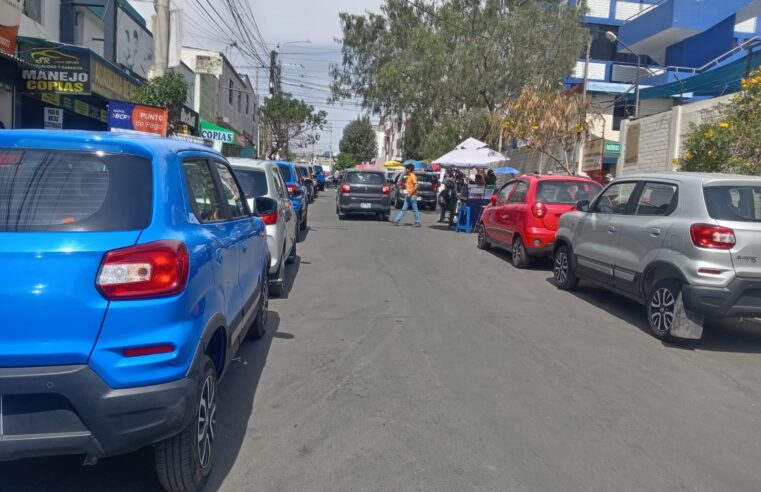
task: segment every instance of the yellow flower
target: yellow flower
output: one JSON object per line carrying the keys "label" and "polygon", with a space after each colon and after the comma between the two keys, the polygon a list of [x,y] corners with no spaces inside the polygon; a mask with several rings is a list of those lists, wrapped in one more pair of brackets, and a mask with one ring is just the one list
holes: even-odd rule
{"label": "yellow flower", "polygon": [[716,134],[712,131],[714,130],[709,130],[704,133],[704,137],[708,139],[712,139],[715,135]]}
{"label": "yellow flower", "polygon": [[742,80],[741,78],[741,85],[742,89],[747,89],[749,85],[747,79],[743,78]]}
{"label": "yellow flower", "polygon": [[724,129],[729,128],[730,124],[727,122],[723,121],[719,123],[719,127]]}
{"label": "yellow flower", "polygon": [[684,156],[685,160],[691,160],[695,157],[694,156],[692,153],[688,152],[686,152]]}
{"label": "yellow flower", "polygon": [[713,151],[712,150],[708,150],[707,155],[711,156],[713,155]]}
{"label": "yellow flower", "polygon": [[539,129],[539,125],[534,125],[536,124],[532,125],[531,124],[531,128],[534,130],[538,130]]}

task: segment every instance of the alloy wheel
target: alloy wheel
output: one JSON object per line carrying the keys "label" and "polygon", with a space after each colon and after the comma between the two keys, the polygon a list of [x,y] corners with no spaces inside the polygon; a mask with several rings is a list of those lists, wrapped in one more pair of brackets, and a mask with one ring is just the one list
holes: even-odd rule
{"label": "alloy wheel", "polygon": [[201,398],[199,404],[197,427],[198,447],[198,456],[201,467],[205,469],[211,461],[212,447],[215,437],[214,433],[216,424],[216,411],[217,407],[216,394],[216,380],[211,374],[205,379],[201,393]]}
{"label": "alloy wheel", "polygon": [[652,294],[650,302],[650,322],[652,329],[660,333],[668,333],[673,325],[676,300],[671,290],[667,288],[663,287],[658,289]]}
{"label": "alloy wheel", "polygon": [[522,252],[520,246],[520,244],[518,240],[517,240],[513,242],[512,249],[512,263],[515,265],[519,265],[521,262],[522,257],[521,259]]}
{"label": "alloy wheel", "polygon": [[556,283],[560,285],[564,285],[568,277],[569,264],[567,255],[563,252],[559,252],[556,256],[553,270]]}
{"label": "alloy wheel", "polygon": [[268,314],[269,292],[269,282],[265,277],[262,294],[262,306],[260,315],[261,317],[261,326],[266,329],[268,318]]}

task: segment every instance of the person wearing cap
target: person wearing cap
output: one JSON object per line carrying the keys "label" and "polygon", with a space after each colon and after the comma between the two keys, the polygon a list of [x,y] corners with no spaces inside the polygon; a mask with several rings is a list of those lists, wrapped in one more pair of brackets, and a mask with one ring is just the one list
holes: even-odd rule
{"label": "person wearing cap", "polygon": [[414,173],[414,165],[410,164],[405,165],[405,185],[407,193],[401,210],[391,222],[397,226],[406,214],[407,211],[411,206],[415,220],[414,227],[420,227],[420,216],[417,203],[417,197],[418,185],[417,178]]}

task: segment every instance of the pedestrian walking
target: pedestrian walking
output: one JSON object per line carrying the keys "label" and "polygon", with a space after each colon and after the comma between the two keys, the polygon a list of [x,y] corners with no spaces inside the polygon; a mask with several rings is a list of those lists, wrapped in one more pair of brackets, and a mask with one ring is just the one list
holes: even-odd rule
{"label": "pedestrian walking", "polygon": [[391,222],[397,226],[411,206],[415,222],[413,227],[420,227],[420,215],[418,210],[417,199],[418,184],[417,179],[414,173],[414,165],[410,164],[405,166],[405,186],[407,193],[402,208],[395,218]]}
{"label": "pedestrian walking", "polygon": [[486,176],[485,181],[485,182],[487,186],[492,185],[496,185],[497,183],[497,179],[496,175],[492,169],[489,169]]}
{"label": "pedestrian walking", "polygon": [[457,193],[454,188],[454,183],[449,179],[445,184],[445,189],[439,194],[440,216],[439,223],[443,223],[446,212],[449,212],[449,217],[448,221],[450,231],[453,227],[458,203]]}

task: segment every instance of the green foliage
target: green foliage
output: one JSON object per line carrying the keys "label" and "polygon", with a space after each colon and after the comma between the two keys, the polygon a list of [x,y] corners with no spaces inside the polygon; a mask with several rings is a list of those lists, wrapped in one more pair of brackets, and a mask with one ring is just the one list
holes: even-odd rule
{"label": "green foliage", "polygon": [[485,108],[475,108],[464,112],[461,116],[448,116],[435,123],[424,135],[421,143],[420,154],[426,159],[435,159],[452,150],[460,142],[471,136],[481,140],[490,140],[490,125],[491,121],[489,113]]}
{"label": "green foliage", "polygon": [[315,111],[314,107],[301,100],[296,99],[289,93],[279,93],[267,99],[260,109],[261,122],[266,126],[271,138],[271,143],[268,153],[268,158],[273,159],[282,151],[287,151],[291,140],[317,130],[322,130],[326,122],[327,114],[324,110]]}
{"label": "green foliage", "polygon": [[345,152],[341,152],[336,156],[335,163],[332,168],[337,171],[354,167],[358,162],[354,155]]}
{"label": "green foliage", "polygon": [[377,152],[377,139],[376,134],[368,118],[359,118],[351,122],[344,128],[342,137],[339,143],[339,148],[340,152],[352,155],[361,162],[365,161],[369,162],[375,159]]}
{"label": "green foliage", "polygon": [[[578,23],[582,10],[560,0],[537,1],[521,0],[445,0],[438,2],[415,0],[431,15],[403,0],[386,0],[379,14],[370,13],[363,15],[340,14],[342,29],[342,64],[332,69],[332,96],[334,100],[357,98],[365,108],[378,115],[406,115],[413,123],[412,133],[404,144],[404,157],[439,157],[432,152],[450,151],[462,136],[489,137],[489,130],[481,127],[479,133],[467,133],[455,128],[465,112],[474,109],[484,110],[490,115],[499,109],[505,98],[516,96],[525,85],[540,75],[549,80],[560,81],[576,62],[588,39],[588,31]],[[438,134],[426,144],[425,137],[431,130]]]}
{"label": "green foliage", "polygon": [[169,120],[172,122],[179,120],[180,111],[186,100],[187,96],[188,86],[185,80],[180,74],[169,72],[164,75],[150,80],[139,87],[134,97],[134,102],[154,106],[165,108],[169,109]]}
{"label": "green foliage", "polygon": [[761,70],[756,70],[741,82],[742,90],[732,98],[731,102],[719,108],[719,117],[716,121],[690,125],[690,131],[685,140],[683,156],[675,162],[682,171],[726,173],[752,175],[761,175],[761,110]]}

